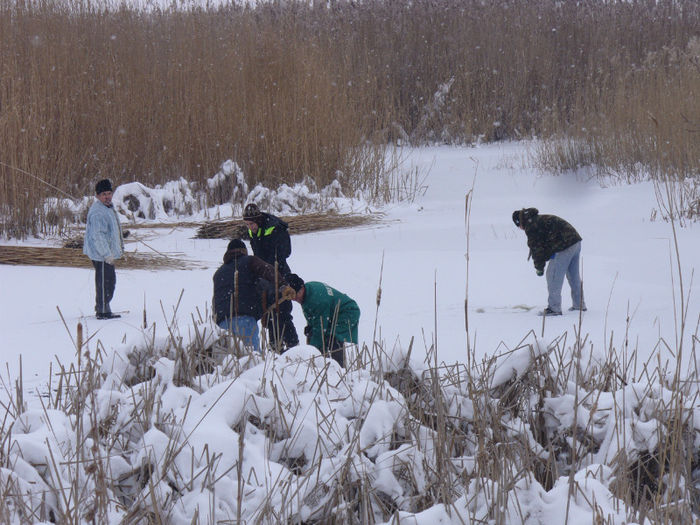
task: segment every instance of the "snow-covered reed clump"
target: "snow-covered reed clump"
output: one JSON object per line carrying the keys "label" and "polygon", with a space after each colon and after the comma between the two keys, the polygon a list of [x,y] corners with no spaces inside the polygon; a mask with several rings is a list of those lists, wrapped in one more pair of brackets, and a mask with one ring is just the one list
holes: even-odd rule
{"label": "snow-covered reed clump", "polygon": [[424,363],[413,360],[410,348],[349,350],[347,370],[309,346],[300,345],[281,355],[248,353],[208,323],[199,321],[183,334],[174,326],[168,339],[154,340],[148,333],[112,352],[89,350],[77,337],[78,363],[60,371],[42,410],[26,410],[19,389],[2,427],[1,514],[3,523],[50,521],[62,523],[420,523],[688,523],[698,518],[698,455],[697,382],[682,381],[646,367],[641,377],[631,377],[629,364],[611,351],[606,362],[586,361],[582,342],[525,340],[518,348],[481,363],[452,368],[436,365],[432,351]]}
{"label": "snow-covered reed clump", "polygon": [[[282,184],[275,189],[258,184],[252,188],[247,184],[245,174],[235,162],[229,160],[221,164],[220,170],[202,184],[182,178],[153,187],[137,182],[124,183],[115,187],[112,203],[125,223],[196,221],[240,217],[246,204],[254,202],[263,210],[279,215],[292,215],[323,212],[350,213],[362,211],[368,208],[368,199],[360,192],[350,198],[343,193],[341,183],[337,179],[320,189],[311,178],[306,178],[301,182],[290,185]],[[55,223],[84,223],[89,208],[94,201],[94,196],[86,196],[79,200],[50,198],[44,204],[46,212]]]}

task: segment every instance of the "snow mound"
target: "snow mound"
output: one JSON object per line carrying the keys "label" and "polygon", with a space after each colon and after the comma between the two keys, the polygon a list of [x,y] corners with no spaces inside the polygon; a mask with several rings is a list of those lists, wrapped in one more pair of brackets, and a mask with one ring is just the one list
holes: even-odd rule
{"label": "snow mound", "polygon": [[[348,519],[355,522],[435,524],[480,522],[517,523],[592,523],[603,515],[607,523],[629,523],[631,512],[623,496],[626,478],[642,458],[648,465],[663,446],[664,434],[682,421],[686,432],[695,432],[695,396],[673,392],[659,384],[645,387],[638,383],[605,390],[560,381],[572,363],[550,362],[552,355],[564,355],[539,345],[513,354],[509,363],[494,364],[496,371],[483,370],[483,379],[438,376],[436,369],[413,362],[407,352],[396,348],[390,355],[368,357],[364,348],[346,370],[311,346],[300,345],[281,355],[241,353],[231,338],[209,323],[200,322],[181,335],[175,326],[167,339],[133,338],[107,354],[85,352],[80,383],[63,385],[51,408],[21,412],[1,430],[7,453],[0,478],[7,488],[3,514],[19,522],[26,511],[39,519],[61,521],[79,508],[75,522],[121,523],[158,515],[159,521],[174,524],[229,522],[327,522]],[[663,497],[680,504],[685,495],[666,491]],[[572,465],[572,447],[577,447],[576,462]],[[373,363],[368,369],[358,367],[360,362]],[[601,374],[592,370],[588,380]],[[645,490],[662,490],[647,484]]]}

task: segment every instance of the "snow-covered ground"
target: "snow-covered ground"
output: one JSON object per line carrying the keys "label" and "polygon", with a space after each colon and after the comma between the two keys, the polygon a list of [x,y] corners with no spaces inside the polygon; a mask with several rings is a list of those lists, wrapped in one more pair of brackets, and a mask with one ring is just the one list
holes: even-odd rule
{"label": "snow-covered ground", "polygon": [[[675,348],[677,311],[679,300],[671,224],[650,218],[657,205],[652,183],[603,186],[593,178],[539,174],[528,166],[525,145],[501,144],[471,148],[438,147],[415,150],[407,161],[422,170],[427,191],[413,202],[386,207],[384,221],[377,225],[294,236],[290,267],[306,280],[321,280],[352,296],[361,307],[360,340],[369,344],[375,336],[389,348],[399,341],[405,345],[415,336],[417,350],[425,351],[436,336],[440,361],[465,361],[467,342],[464,317],[467,263],[467,239],[465,227],[465,195],[473,187],[469,247],[469,308],[470,339],[479,357],[515,346],[531,330],[540,335],[543,320],[534,313],[546,305],[546,284],[527,259],[526,237],[511,221],[512,210],[535,206],[543,213],[557,214],[572,223],[583,237],[582,270],[588,311],[583,317],[582,333],[588,335],[591,353],[602,353],[611,344],[620,349],[627,337],[630,346],[638,348],[640,362],[659,350],[662,360],[675,359],[659,342],[660,338]],[[184,270],[124,271],[117,266],[117,287],[112,309],[130,311],[122,319],[106,322],[80,317],[92,314],[94,295],[93,270],[23,266],[0,266],[2,297],[0,305],[0,358],[16,379],[20,355],[26,388],[45,382],[49,363],[55,357],[65,364],[74,358],[73,343],[58,313],[60,309],[73,336],[77,322],[82,321],[89,336],[108,347],[140,334],[145,303],[148,325],[155,323],[157,332],[164,333],[173,316],[185,324],[196,309],[204,313],[211,300],[211,276],[220,263],[227,240],[194,239],[195,230],[188,228],[134,230],[126,249],[151,253],[151,248],[196,262],[199,268]],[[691,297],[686,338],[695,330],[700,301],[692,301],[698,284],[691,285],[693,267],[700,259],[697,225],[678,230],[685,293]],[[544,339],[553,338],[578,325],[578,315],[570,313],[559,318],[547,318]],[[294,306],[295,323],[300,333],[305,323],[299,305]],[[375,297],[381,280],[382,295],[378,311]],[[569,307],[568,288],[565,282],[563,307]]]}
{"label": "snow-covered ground", "polygon": [[[637,349],[636,370],[647,360],[675,365],[681,300],[671,224],[651,218],[658,207],[652,183],[619,186],[581,175],[552,176],[530,169],[526,144],[497,144],[473,148],[435,147],[412,150],[406,161],[423,173],[426,189],[414,201],[383,207],[383,222],[356,228],[293,236],[290,267],[306,280],[321,280],[352,296],[361,306],[360,343],[380,342],[386,350],[403,349],[414,339],[413,358],[419,358],[436,343],[439,362],[466,362],[468,349],[464,305],[468,274],[469,345],[479,359],[507,352],[524,340],[549,342],[567,332],[569,340],[584,339],[584,359],[602,357],[611,345],[617,351]],[[195,239],[193,228],[134,230],[126,249],[176,254],[197,264],[193,269],[140,271],[117,269],[117,287],[112,309],[130,311],[120,319],[100,322],[91,317],[94,298],[93,270],[21,266],[0,266],[0,362],[8,363],[2,378],[7,389],[14,389],[20,361],[28,406],[37,408],[36,392],[47,392],[49,364],[57,360],[66,365],[75,360],[74,342],[77,322],[83,323],[88,348],[129,349],[155,338],[165,339],[174,319],[183,333],[195,318],[206,318],[211,298],[213,273],[220,263],[227,241]],[[582,269],[587,307],[580,326],[578,312],[545,320],[535,314],[546,305],[546,284],[527,259],[526,236],[511,223],[511,212],[522,207],[537,207],[541,212],[559,215],[575,226],[583,238]],[[692,272],[700,257],[697,224],[677,231],[684,292],[690,299],[684,340],[686,349],[692,345],[700,313]],[[231,415],[222,410],[197,432],[189,435],[194,447],[208,442],[214,450],[238,447],[236,435],[230,428]],[[556,494],[568,492],[566,483],[557,483],[549,493],[518,485],[521,496],[537,503],[541,522],[555,522],[565,510]],[[214,388],[195,398],[191,414],[205,418],[209,401],[224,395],[232,410],[243,411],[239,386]],[[177,410],[187,405],[185,392],[171,390],[163,398],[166,408]],[[207,502],[191,494],[180,503],[189,508],[175,522],[190,522],[193,506]],[[610,472],[602,468],[595,475],[580,471],[581,482],[588,477],[607,486]],[[144,446],[156,451],[164,447],[161,435],[144,435]],[[417,519],[419,523],[433,523],[447,514],[438,507]],[[608,496],[603,485],[581,489],[601,501]],[[252,368],[246,382],[265,378],[265,363]],[[296,328],[301,334],[305,323],[299,305],[293,306]],[[465,197],[472,189],[468,238],[465,226]],[[616,524],[625,520],[611,504],[602,507]],[[271,465],[250,455],[246,461],[265,473]],[[157,370],[160,383],[166,383],[172,370],[162,363]],[[386,394],[385,418],[396,417],[390,395]],[[307,359],[310,349],[301,347],[289,359]],[[387,451],[379,447],[370,456],[376,464]],[[696,362],[683,363],[683,371],[696,372]],[[564,285],[563,307],[569,307],[568,284]],[[224,436],[215,431],[217,422],[228,426]],[[40,423],[25,422],[26,429],[40,429]],[[142,331],[144,304],[149,330]],[[24,442],[47,438],[44,431]],[[391,483],[386,482],[379,487],[391,493]],[[381,282],[381,301],[377,308],[377,292]],[[360,436],[370,447],[374,438]],[[327,399],[343,397],[336,390]],[[235,463],[235,454],[222,461]]]}

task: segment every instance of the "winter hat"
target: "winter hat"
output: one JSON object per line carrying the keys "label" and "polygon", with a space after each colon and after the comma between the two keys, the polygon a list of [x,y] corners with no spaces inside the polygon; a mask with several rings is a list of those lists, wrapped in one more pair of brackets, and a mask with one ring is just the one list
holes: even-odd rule
{"label": "winter hat", "polygon": [[241,250],[241,249],[246,251],[247,253],[247,249],[243,241],[239,239],[234,239],[229,242],[226,252],[238,249]]}
{"label": "winter hat", "polygon": [[539,212],[537,208],[522,208],[524,209],[514,211],[512,215],[512,219],[517,227],[524,226],[532,222],[533,219],[537,216]]}
{"label": "winter hat", "polygon": [[242,255],[247,255],[247,250],[245,244],[239,239],[234,239],[229,242],[226,252],[223,257],[224,264],[228,264],[234,260],[237,256]]}
{"label": "winter hat", "polygon": [[521,210],[517,210],[512,213],[512,219],[516,227],[520,227],[520,214]]}
{"label": "winter hat", "polygon": [[256,222],[262,218],[262,214],[258,207],[255,203],[251,203],[246,205],[244,210],[243,219],[247,221],[251,221]]}
{"label": "winter hat", "polygon": [[96,194],[100,194],[100,193],[108,191],[113,191],[112,185],[109,179],[104,179],[97,182],[95,189]]}
{"label": "winter hat", "polygon": [[304,282],[302,278],[297,275],[292,273],[293,274],[288,274],[285,278],[286,283],[297,292],[304,286]]}

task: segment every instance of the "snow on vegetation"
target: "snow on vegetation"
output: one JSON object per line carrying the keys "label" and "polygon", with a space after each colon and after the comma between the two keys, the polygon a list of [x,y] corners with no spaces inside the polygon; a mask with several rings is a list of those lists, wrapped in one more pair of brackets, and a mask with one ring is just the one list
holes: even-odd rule
{"label": "snow on vegetation", "polygon": [[[117,324],[91,321],[94,275],[90,270],[3,267],[3,292],[9,297],[1,316],[6,365],[19,361],[18,380],[3,380],[6,413],[0,425],[0,523],[363,523],[422,524],[694,523],[700,516],[700,423],[698,407],[697,313],[692,286],[676,290],[666,242],[670,230],[648,212],[658,205],[648,184],[608,188],[572,177],[545,177],[520,167],[520,145],[501,145],[469,149],[427,148],[421,165],[434,165],[428,197],[391,211],[392,227],[295,236],[293,268],[305,277],[337,283],[364,307],[360,328],[361,349],[349,353],[345,370],[307,345],[283,353],[245,354],[211,323],[193,319],[211,300],[211,279],[227,241],[194,239],[191,227],[147,239],[161,251],[187,250],[193,260],[208,262],[210,267],[154,273],[119,269],[118,305],[130,309]],[[586,232],[587,313],[542,319],[532,313],[544,290],[527,259],[525,239],[511,224],[511,211],[529,203],[543,203],[540,209],[561,210]],[[280,214],[303,209],[309,194],[349,208],[362,202],[303,185],[273,191],[249,187],[233,162],[225,164],[206,186],[209,217],[236,213],[232,203],[254,198],[264,208]],[[464,274],[464,159],[473,157],[484,173],[477,179],[471,226],[469,310],[458,275]],[[139,203],[143,210],[166,209],[162,199],[182,203],[200,190],[174,183],[161,195],[146,188]],[[697,261],[693,230],[677,231],[686,258]],[[140,329],[155,309],[174,316]],[[378,261],[382,262],[381,295],[375,289]],[[79,322],[86,337],[64,335]],[[54,355],[56,360],[46,382],[43,368]],[[468,312],[472,332],[461,327]]]}
{"label": "snow on vegetation", "polygon": [[194,321],[184,334],[174,325],[168,338],[132,338],[110,353],[83,350],[79,366],[62,370],[61,380],[46,397],[43,409],[19,410],[2,425],[4,467],[0,472],[0,515],[5,523],[53,522],[66,523],[323,523],[620,523],[685,522],[697,514],[693,485],[697,474],[697,381],[677,382],[651,370],[648,383],[626,383],[615,355],[602,363],[585,363],[575,346],[566,350],[561,339],[547,343],[534,339],[508,355],[490,358],[470,368],[461,365],[440,371],[412,357],[410,348],[368,349],[352,352],[346,371],[311,347],[301,345],[281,354],[247,354],[233,340],[208,322]]}
{"label": "snow on vegetation", "polygon": [[[228,160],[223,163],[218,171],[202,185],[181,178],[152,188],[137,181],[116,185],[112,202],[124,222],[134,223],[192,221],[240,216],[245,205],[252,202],[271,213],[281,215],[295,215],[305,213],[328,212],[347,213],[368,208],[367,200],[361,195],[346,198],[337,179],[320,189],[310,177],[292,185],[283,184],[276,189],[271,189],[258,184],[250,190],[244,173],[234,161]],[[94,199],[92,195],[77,201],[52,198],[45,203],[45,208],[54,214],[73,218],[71,222],[84,222],[87,212]]]}

